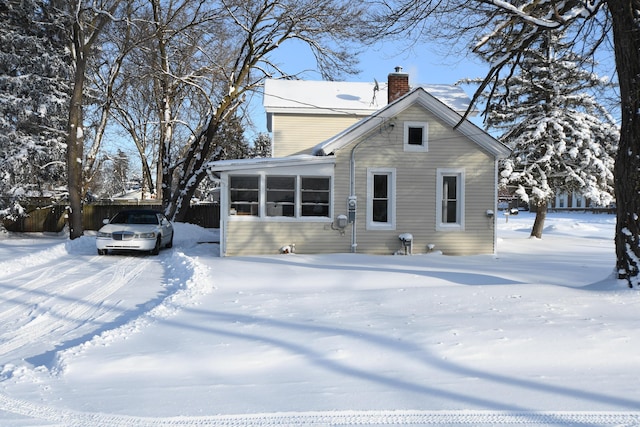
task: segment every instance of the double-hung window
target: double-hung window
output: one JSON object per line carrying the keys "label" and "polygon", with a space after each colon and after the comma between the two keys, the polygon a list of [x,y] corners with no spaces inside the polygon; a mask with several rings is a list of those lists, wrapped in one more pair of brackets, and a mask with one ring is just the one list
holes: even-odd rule
{"label": "double-hung window", "polygon": [[368,169],[367,176],[367,229],[381,229],[390,230],[395,229],[395,169],[381,169],[374,168]]}
{"label": "double-hung window", "polygon": [[436,215],[437,229],[442,230],[464,230],[464,170],[458,169],[438,169],[437,174],[436,203]]}

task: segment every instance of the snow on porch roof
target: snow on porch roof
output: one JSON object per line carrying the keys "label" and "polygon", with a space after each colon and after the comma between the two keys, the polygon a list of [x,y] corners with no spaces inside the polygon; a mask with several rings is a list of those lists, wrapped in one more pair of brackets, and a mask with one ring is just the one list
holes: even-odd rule
{"label": "snow on porch roof", "polygon": [[208,172],[220,172],[238,170],[265,169],[269,168],[308,165],[315,164],[327,164],[336,162],[333,158],[315,156],[307,154],[300,154],[291,156],[274,158],[270,157],[264,158],[235,159],[214,161],[209,163],[206,168]]}
{"label": "snow on porch roof", "polygon": [[[263,104],[267,113],[290,113],[339,114],[362,114],[369,115],[387,105],[387,82],[378,83],[378,89],[374,94],[375,82],[347,82],[323,81],[282,80],[269,79],[265,81]],[[443,84],[418,85],[423,88],[453,110],[462,113],[469,107],[470,98],[459,86]]]}

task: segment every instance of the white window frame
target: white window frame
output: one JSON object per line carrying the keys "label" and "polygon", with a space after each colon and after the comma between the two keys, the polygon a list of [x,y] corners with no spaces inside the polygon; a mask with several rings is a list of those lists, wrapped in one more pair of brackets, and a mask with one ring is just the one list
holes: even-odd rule
{"label": "white window frame", "polygon": [[[436,197],[436,230],[441,231],[463,231],[465,227],[465,169],[451,169],[437,168]],[[454,223],[447,223],[443,222],[443,206],[445,202],[443,193],[444,177],[449,177],[456,176],[456,212],[456,217],[458,221]]]}
{"label": "white window frame", "polygon": [[[332,178],[329,176],[303,175],[298,175],[297,189],[298,189],[297,199],[298,203],[298,209],[297,216],[301,218],[331,218],[332,208],[333,203],[332,202]],[[326,204],[321,202],[320,205],[327,207],[328,214],[327,216],[321,215],[304,215],[304,207],[313,205],[303,201],[303,194],[311,194],[315,192],[328,194],[328,200]],[[328,180],[328,190],[316,190],[304,189],[302,184],[304,178],[309,179],[317,179]]]}
{"label": "white window frame", "polygon": [[[367,175],[366,220],[366,229],[371,230],[396,230],[396,168],[367,168]],[[388,221],[384,223],[373,220],[374,175],[386,175],[388,178],[388,198],[387,215]]]}
{"label": "white window frame", "polygon": [[[296,176],[288,175],[277,175],[265,175],[265,215],[269,217],[287,217],[292,218],[297,216],[298,210],[297,208],[299,195],[298,194],[298,180]],[[269,188],[269,179],[280,179],[292,182],[292,188]],[[292,195],[292,200],[268,201],[271,193],[274,195],[289,193]],[[287,207],[291,207],[291,215],[286,215],[281,212],[288,210]],[[275,212],[280,212],[280,214],[276,214]]]}
{"label": "white window frame", "polygon": [[556,195],[556,202],[555,207],[558,208],[567,208],[569,205],[569,194],[565,192]]}
{"label": "white window frame", "polygon": [[[229,186],[228,190],[229,194],[229,214],[232,215],[242,217],[251,217],[255,218],[261,215],[261,186],[261,176],[252,174],[236,174],[228,178]],[[257,190],[258,199],[256,203],[242,200],[238,203],[245,206],[248,206],[250,211],[254,210],[251,206],[255,207],[255,214],[249,213],[237,213],[234,208],[232,213],[231,206],[233,202],[230,192],[235,190],[242,191],[253,191]],[[257,179],[257,188],[253,188],[231,187],[231,182],[234,177],[241,178],[246,178]]]}
{"label": "white window frame", "polygon": [[[230,195],[230,187],[226,185],[228,201],[223,208],[227,209],[228,218],[233,221],[305,221],[310,222],[325,221],[330,222],[333,216],[334,200],[333,176],[316,173],[306,174],[277,173],[271,174],[261,173],[254,174],[249,173],[233,174],[229,174],[226,179],[230,183],[232,176],[254,176],[258,177],[258,215],[238,215],[230,209],[232,203]],[[269,214],[268,210],[266,182],[268,177],[294,178],[294,216]],[[328,216],[322,216],[302,215],[302,178],[320,178],[329,180],[328,200]]]}
{"label": "white window frame", "polygon": [[[427,122],[404,122],[404,135],[403,139],[404,143],[404,152],[428,152],[428,135],[429,127]],[[422,145],[409,144],[409,128],[422,128]]]}
{"label": "white window frame", "polygon": [[573,198],[574,196],[573,207],[578,208],[585,208],[586,206],[586,199],[584,196],[575,194],[574,193]]}

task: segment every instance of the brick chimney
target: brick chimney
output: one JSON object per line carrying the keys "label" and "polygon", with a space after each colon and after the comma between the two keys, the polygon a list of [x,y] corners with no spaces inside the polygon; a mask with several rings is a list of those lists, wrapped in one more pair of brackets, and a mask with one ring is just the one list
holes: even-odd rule
{"label": "brick chimney", "polygon": [[388,103],[391,103],[397,99],[408,93],[410,89],[409,84],[409,78],[408,74],[402,72],[402,67],[399,66],[395,67],[395,72],[388,74]]}

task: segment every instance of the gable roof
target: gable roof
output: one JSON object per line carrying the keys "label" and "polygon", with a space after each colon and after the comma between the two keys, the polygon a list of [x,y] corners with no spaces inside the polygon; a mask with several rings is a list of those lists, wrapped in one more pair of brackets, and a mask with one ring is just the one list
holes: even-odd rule
{"label": "gable roof", "polygon": [[508,156],[511,150],[486,132],[468,120],[461,121],[462,115],[421,87],[418,87],[367,117],[359,121],[333,137],[319,144],[312,150],[312,154],[318,156],[328,156],[350,144],[355,140],[373,130],[385,122],[391,120],[402,111],[415,103],[430,111],[445,123],[453,128],[457,125],[456,130],[497,158],[503,158]]}
{"label": "gable roof", "polygon": [[[269,79],[265,81],[263,103],[266,114],[277,113],[338,114],[370,115],[388,104],[387,95],[387,82],[346,82],[324,81],[283,80]],[[450,108],[461,113],[467,110],[470,104],[470,99],[459,86],[443,84],[420,85]],[[378,90],[374,91],[377,85]]]}

